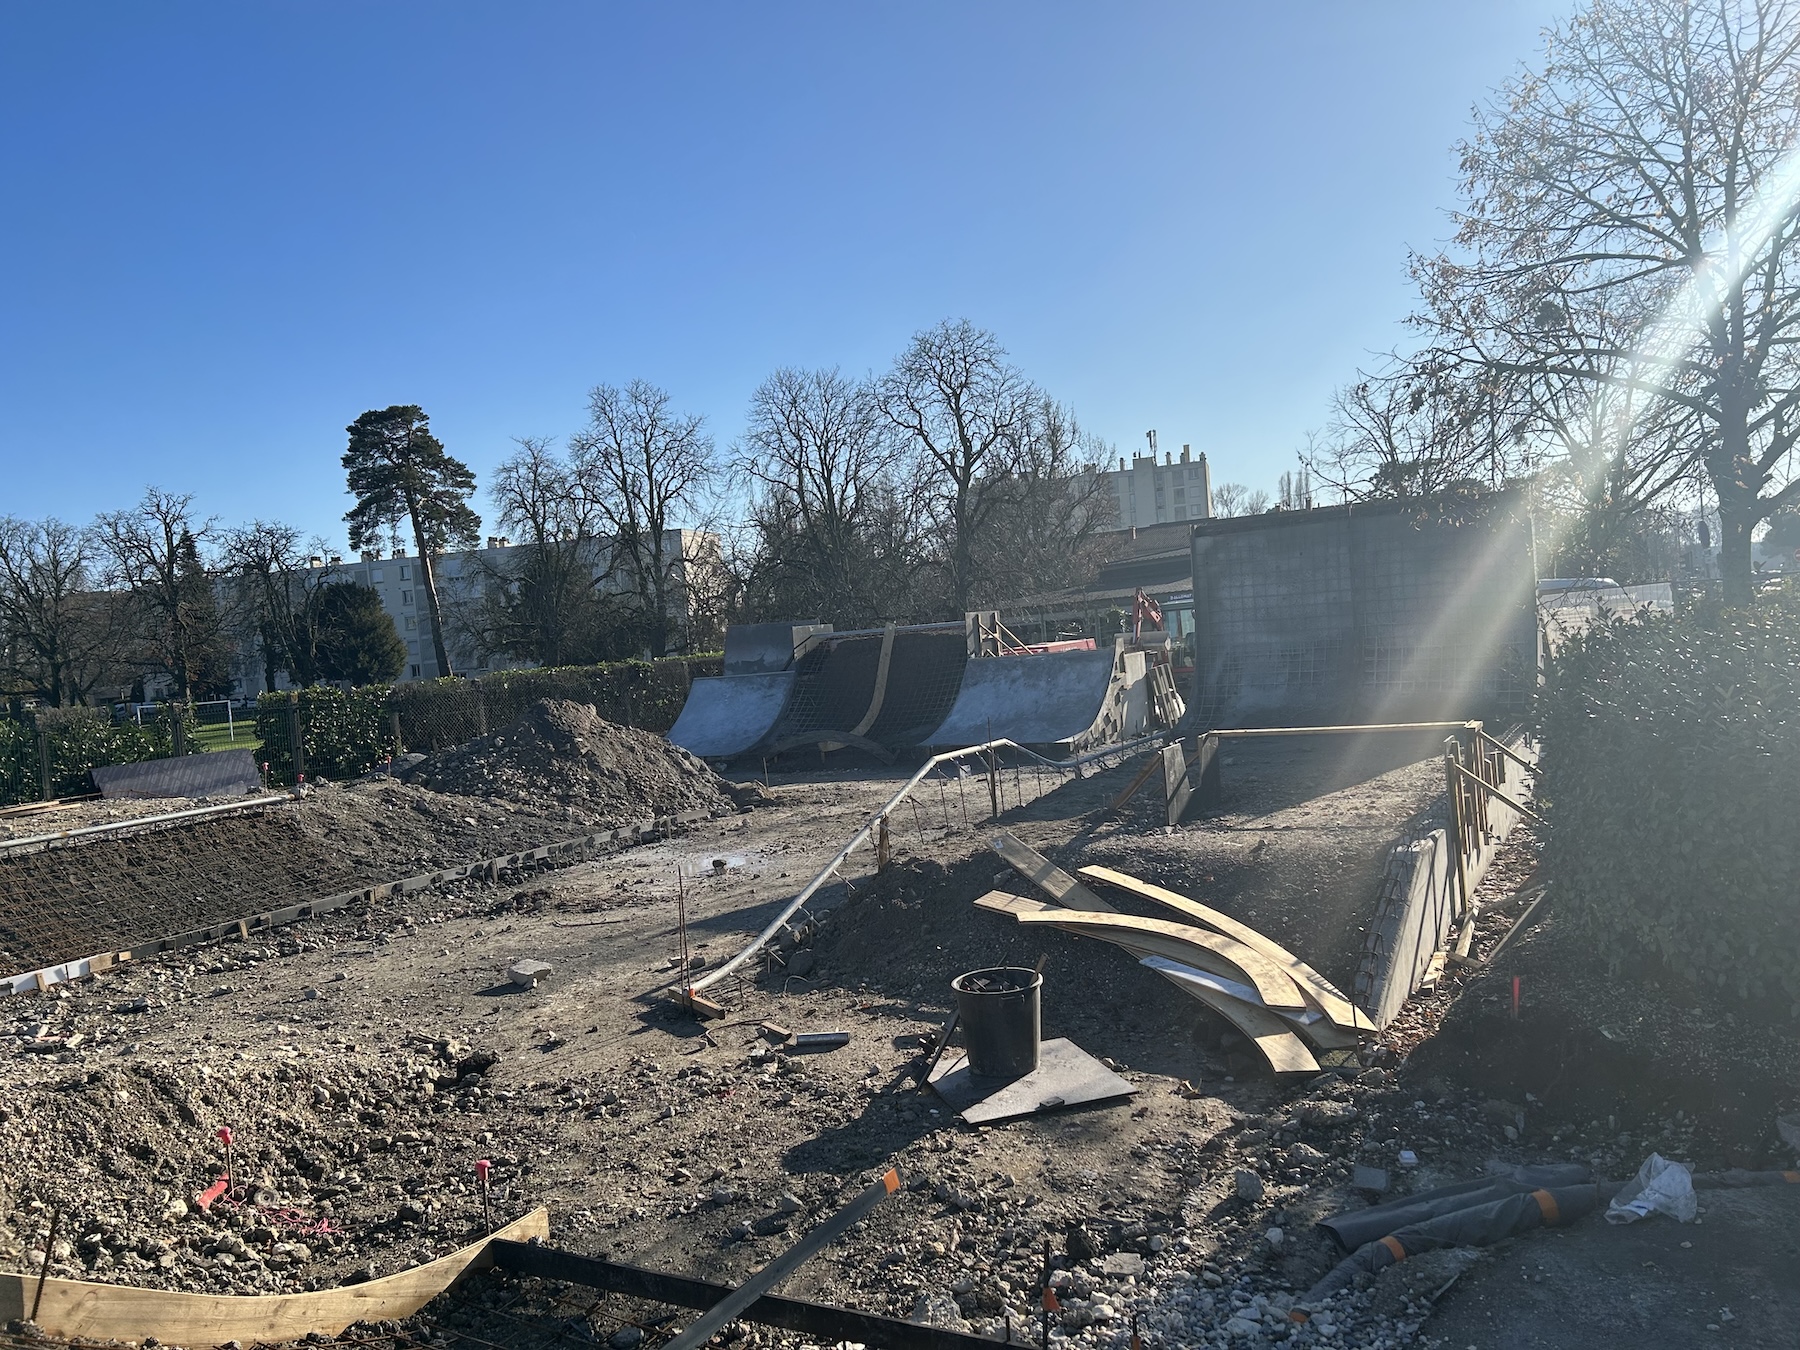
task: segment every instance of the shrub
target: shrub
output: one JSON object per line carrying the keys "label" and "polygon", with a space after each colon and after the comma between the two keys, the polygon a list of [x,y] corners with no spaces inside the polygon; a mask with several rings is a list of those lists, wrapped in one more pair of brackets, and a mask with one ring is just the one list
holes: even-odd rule
{"label": "shrub", "polygon": [[1558,907],[1617,960],[1633,951],[1649,953],[1683,976],[1757,999],[1785,997],[1800,1017],[1800,601],[1778,596],[1751,610],[1707,610],[1600,626],[1565,645],[1553,659],[1542,705],[1543,767],[1541,794],[1551,826],[1545,861],[1559,888]]}
{"label": "shrub", "polygon": [[301,719],[305,773],[316,778],[350,778],[367,773],[394,750],[389,686],[373,685],[347,692],[334,686],[316,686],[289,693],[263,694],[257,702],[256,728],[263,745],[262,755],[272,779],[290,782],[295,778],[291,728],[296,709]]}
{"label": "shrub", "polygon": [[653,661],[627,661],[594,665],[495,672],[476,680],[450,678],[402,685],[395,690],[403,743],[408,750],[427,751],[454,747],[516,720],[532,702],[554,697],[594,705],[603,719],[663,733],[674,725],[694,676],[720,673],[722,658],[701,656]]}
{"label": "shrub", "polygon": [[107,710],[84,707],[36,710],[25,721],[0,720],[0,806],[40,800],[41,780],[38,735],[41,728],[48,754],[51,798],[83,795],[95,791],[90,773],[93,767],[140,762],[173,754],[173,730],[166,722],[143,726],[130,721],[114,724]]}

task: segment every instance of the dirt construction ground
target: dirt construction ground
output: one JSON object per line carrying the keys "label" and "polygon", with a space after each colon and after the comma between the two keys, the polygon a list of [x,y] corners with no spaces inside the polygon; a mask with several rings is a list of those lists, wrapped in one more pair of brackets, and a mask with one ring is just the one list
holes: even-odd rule
{"label": "dirt construction ground", "polygon": [[[1800,1187],[1702,1195],[1699,1224],[1600,1222],[1402,1264],[1296,1323],[1287,1310],[1339,1256],[1314,1221],[1367,1200],[1348,1186],[1353,1163],[1389,1168],[1401,1192],[1480,1175],[1487,1162],[1581,1161],[1602,1177],[1627,1177],[1651,1150],[1707,1168],[1794,1166],[1774,1135],[1774,1114],[1796,1108],[1795,1041],[1663,992],[1581,998],[1592,964],[1558,944],[1553,906],[1492,971],[1418,1002],[1383,1043],[1309,1082],[1279,1086],[1259,1074],[1211,1015],[1113,947],[974,910],[970,901],[993,886],[1031,893],[986,846],[1003,827],[1066,867],[1099,862],[1189,893],[1258,926],[1348,988],[1387,843],[1442,790],[1429,745],[1318,742],[1241,742],[1226,761],[1224,811],[1167,832],[1152,791],[1117,818],[1104,809],[1139,764],[1076,781],[1001,775],[1002,817],[989,821],[985,778],[932,784],[895,817],[895,865],[875,876],[868,854],[818,897],[816,934],[780,968],[716,986],[728,1016],[702,1024],[667,998],[679,962],[678,875],[689,946],[713,968],[741,948],[900,784],[903,774],[850,770],[775,778],[771,803],[660,842],[497,885],[460,883],[298,923],[259,945],[235,942],[170,955],[82,984],[14,997],[4,1008],[0,1260],[35,1272],[56,1211],[51,1272],[73,1278],[241,1293],[304,1289],[389,1273],[472,1240],[484,1223],[473,1163],[492,1160],[495,1220],[548,1205],[554,1245],[718,1280],[738,1281],[892,1164],[904,1190],[780,1287],[783,1293],[1001,1335],[1036,1333],[1047,1249],[1059,1294],[1058,1343],[1124,1345],[1134,1315],[1145,1345],[1794,1347],[1800,1336]],[[963,969],[1044,961],[1044,1029],[1113,1062],[1137,1089],[1125,1102],[971,1131],[903,1076],[950,1010],[948,980]],[[407,1326],[363,1329],[363,1345],[650,1344],[674,1326],[649,1305],[491,1275]],[[357,855],[315,865],[365,876],[382,865],[383,834],[346,795],[390,793],[413,861],[435,804],[408,805],[423,787],[341,788],[293,808],[303,828],[317,806]],[[520,831],[517,810],[440,794],[443,818],[466,831],[437,861]],[[788,1054],[759,1032],[766,1020],[794,1031],[848,1030],[849,1045],[823,1054]],[[218,1127],[233,1129],[232,1190],[205,1212],[193,1199],[223,1168]],[[1532,872],[1531,840],[1519,837],[1491,884],[1516,884]],[[504,974],[521,957],[550,963],[550,979],[521,991]],[[737,1345],[799,1343],[738,1324]]]}

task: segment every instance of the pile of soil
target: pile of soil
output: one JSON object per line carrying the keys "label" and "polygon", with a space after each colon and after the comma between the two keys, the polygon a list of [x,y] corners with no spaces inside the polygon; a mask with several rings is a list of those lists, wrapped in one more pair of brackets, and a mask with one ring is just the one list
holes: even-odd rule
{"label": "pile of soil", "polygon": [[616,825],[654,815],[732,810],[744,794],[695,757],[660,735],[607,722],[592,705],[563,700],[542,700],[506,728],[456,748],[428,756],[407,771],[408,780],[442,793],[510,800],[541,808],[552,803],[561,806],[568,819],[591,825]]}

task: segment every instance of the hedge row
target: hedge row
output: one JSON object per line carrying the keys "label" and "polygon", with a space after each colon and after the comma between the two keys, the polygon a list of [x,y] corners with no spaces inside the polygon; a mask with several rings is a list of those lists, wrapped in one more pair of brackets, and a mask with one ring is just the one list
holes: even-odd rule
{"label": "hedge row", "polygon": [[1751,611],[1703,611],[1596,627],[1556,653],[1542,704],[1542,793],[1551,827],[1545,862],[1559,883],[1559,908],[1615,958],[1643,951],[1693,980],[1728,988],[1747,998],[1785,1000],[1800,1017],[1800,601],[1773,596]]}
{"label": "hedge row", "polygon": [[371,686],[348,692],[329,686],[261,696],[257,709],[257,729],[272,779],[294,781],[293,724],[298,714],[305,770],[309,777],[344,778],[364,774],[398,750],[428,752],[460,745],[516,720],[531,703],[551,697],[593,704],[607,720],[662,732],[674,725],[694,676],[720,673],[722,658],[704,656],[651,662],[631,661],[591,666],[500,672],[473,680],[452,678],[392,686]]}
{"label": "hedge row", "polygon": [[173,733],[166,721],[142,727],[133,722],[113,723],[107,710],[83,707],[63,709],[40,709],[23,720],[0,719],[0,807],[40,800],[43,764],[40,758],[39,731],[43,732],[49,772],[50,798],[83,795],[94,790],[89,770],[98,766],[140,762],[173,754]]}

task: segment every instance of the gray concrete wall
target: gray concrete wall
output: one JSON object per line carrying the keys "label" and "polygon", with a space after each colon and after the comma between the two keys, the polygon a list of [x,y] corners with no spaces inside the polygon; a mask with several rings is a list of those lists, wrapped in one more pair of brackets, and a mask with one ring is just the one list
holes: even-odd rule
{"label": "gray concrete wall", "polygon": [[1430,502],[1382,502],[1198,522],[1192,536],[1196,653],[1193,707],[1199,728],[1519,716],[1527,709],[1538,671],[1531,533],[1520,504],[1503,497],[1477,520],[1457,519]]}

